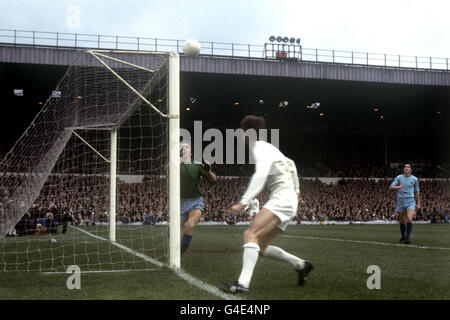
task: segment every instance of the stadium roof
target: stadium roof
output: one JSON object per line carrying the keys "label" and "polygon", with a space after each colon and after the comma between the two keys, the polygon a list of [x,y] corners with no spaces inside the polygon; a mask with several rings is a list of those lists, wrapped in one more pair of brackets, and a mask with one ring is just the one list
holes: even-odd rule
{"label": "stadium roof", "polygon": [[[258,114],[267,116],[269,127],[296,132],[332,134],[346,133],[383,135],[388,134],[401,135],[405,134],[446,136],[447,141],[450,134],[450,91],[449,87],[382,84],[362,82],[327,80],[302,79],[182,72],[181,77],[181,127],[189,129],[194,120],[203,120],[203,127],[237,128],[240,120],[245,114]],[[56,85],[68,68],[61,66],[1,63],[0,68],[0,147],[5,153],[20,136],[28,126]],[[15,96],[13,89],[24,89],[24,96]]]}

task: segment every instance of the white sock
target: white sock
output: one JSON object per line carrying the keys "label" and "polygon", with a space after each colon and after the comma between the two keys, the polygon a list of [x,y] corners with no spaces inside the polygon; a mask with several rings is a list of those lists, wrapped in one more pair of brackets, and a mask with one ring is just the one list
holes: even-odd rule
{"label": "white sock", "polygon": [[303,268],[304,266],[304,260],[291,254],[276,246],[270,245],[265,249],[264,253],[263,251],[263,256],[277,260],[286,262],[293,266],[294,268],[299,269]]}
{"label": "white sock", "polygon": [[260,248],[258,244],[253,242],[249,242],[244,244],[243,259],[243,264],[241,273],[239,278],[238,283],[242,286],[249,288],[250,283],[255,265],[256,265],[259,255]]}

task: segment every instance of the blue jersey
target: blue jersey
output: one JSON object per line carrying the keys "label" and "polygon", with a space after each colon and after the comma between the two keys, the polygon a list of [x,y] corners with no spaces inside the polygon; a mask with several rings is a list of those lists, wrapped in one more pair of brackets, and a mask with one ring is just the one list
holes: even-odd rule
{"label": "blue jersey", "polygon": [[403,185],[403,188],[399,189],[397,189],[397,197],[400,198],[413,198],[415,193],[419,193],[419,186],[417,177],[413,176],[414,175],[408,176],[408,177],[402,174],[397,176],[391,185],[392,186],[396,186]]}

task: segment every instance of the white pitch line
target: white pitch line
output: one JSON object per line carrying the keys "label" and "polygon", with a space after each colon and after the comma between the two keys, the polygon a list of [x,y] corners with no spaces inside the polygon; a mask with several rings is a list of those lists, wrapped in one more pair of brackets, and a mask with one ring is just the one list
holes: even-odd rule
{"label": "white pitch line", "polygon": [[[130,272],[149,271],[153,271],[162,270],[159,268],[151,268],[149,269],[137,269],[117,270],[98,270],[84,271],[80,271],[81,274],[85,274],[104,273],[111,273]],[[43,272],[41,273],[45,275],[58,274],[67,274],[67,272],[62,271],[60,272]]]}
{"label": "white pitch line", "polygon": [[82,229],[78,227],[71,226],[69,225],[70,228],[74,229],[87,234],[92,237],[103,241],[107,241],[108,240],[104,238],[93,234]]}
{"label": "white pitch line", "polygon": [[315,237],[301,236],[283,235],[280,235],[281,237],[298,238],[316,240],[332,241],[343,242],[351,242],[356,243],[371,244],[389,246],[397,246],[405,248],[431,249],[440,250],[450,250],[450,248],[440,247],[433,247],[423,246],[400,244],[387,243],[357,240],[342,239],[326,238]]}
{"label": "white pitch line", "polygon": [[[178,276],[189,283],[216,296],[225,300],[245,300],[245,298],[238,297],[230,294],[225,293],[220,290],[216,287],[206,283],[198,279],[182,270],[174,270],[167,265],[159,261],[125,246],[116,242],[110,242],[110,243],[122,249],[147,261],[160,267],[166,267],[173,271]],[[69,226],[72,228],[87,234],[97,239],[104,241],[110,241],[104,238],[93,234],[77,227]]]}
{"label": "white pitch line", "polygon": [[181,270],[176,270],[175,273],[181,278],[187,281],[187,282],[191,284],[207,291],[210,293],[220,297],[225,300],[247,300],[243,297],[237,297],[233,295],[225,293],[220,290],[216,287],[206,283]]}

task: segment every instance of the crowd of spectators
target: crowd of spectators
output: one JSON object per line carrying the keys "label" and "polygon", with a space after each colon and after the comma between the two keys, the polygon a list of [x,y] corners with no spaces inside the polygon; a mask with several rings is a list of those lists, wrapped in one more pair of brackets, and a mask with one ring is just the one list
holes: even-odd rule
{"label": "crowd of spectators", "polygon": [[[92,225],[109,222],[109,179],[105,176],[73,176],[53,176],[49,177],[42,190],[29,211],[22,219],[16,227],[19,234],[40,233],[42,228],[37,226],[41,225],[46,229],[46,233],[52,233],[52,226],[62,224],[66,226],[69,222],[78,225]],[[124,223],[137,223],[154,224],[158,222],[168,221],[167,210],[166,182],[159,177],[147,179],[142,183],[123,183],[118,178],[117,191],[117,221]],[[8,192],[0,189],[0,197]],[[0,184],[6,178],[0,178]],[[2,205],[0,200],[0,210]]]}
{"label": "crowd of spectators", "polygon": [[[54,175],[49,177],[40,194],[29,211],[16,227],[19,234],[40,233],[55,233],[58,225],[63,225],[64,233],[68,223],[94,225],[100,223],[106,223],[109,219],[109,182],[107,176],[60,176]],[[362,178],[356,179],[340,179],[335,183],[327,184],[318,179],[300,179],[300,189],[307,206],[299,207],[296,221],[347,221],[351,222],[362,221],[396,221],[395,210],[396,193],[388,189],[394,177],[377,179]],[[134,223],[145,224],[168,222],[167,191],[167,181],[159,176],[148,176],[140,183],[128,183],[118,180],[117,191],[117,220],[124,224]],[[219,176],[217,184],[211,186],[202,181],[200,187],[205,200],[205,211],[200,221],[234,224],[250,220],[246,214],[238,216],[230,216],[229,209],[231,205],[239,201],[249,182],[249,177],[227,177]],[[450,179],[421,179],[420,184],[422,209],[416,215],[416,220],[428,220],[432,222],[448,221],[450,213]],[[258,198],[261,204],[267,201],[268,193],[264,190]],[[5,199],[6,190],[0,188],[0,199]],[[0,177],[0,186],[4,186],[8,177]],[[2,205],[0,200],[0,211]]]}
{"label": "crowd of spectators", "polygon": [[[396,195],[395,191],[389,191],[390,179],[371,180],[367,179],[342,179],[336,184],[327,185],[317,180],[302,180],[303,196],[307,204],[306,208],[300,209],[301,220],[312,221],[373,221],[377,220],[386,221],[395,221],[397,217],[394,210],[395,209]],[[415,220],[429,220],[432,215],[444,219],[445,215],[449,215],[449,206],[450,202],[449,193],[450,181],[430,180],[432,181],[420,181],[421,204],[423,209],[418,211]]]}
{"label": "crowd of spectators", "polygon": [[[377,221],[395,221],[397,217],[394,211],[396,199],[396,193],[389,190],[391,179],[340,179],[337,184],[328,184],[316,179],[311,180],[301,179],[300,184],[300,189],[307,206],[298,207],[297,221]],[[204,192],[206,200],[205,208],[207,213],[204,217],[204,221],[225,221],[233,223],[249,220],[247,215],[233,217],[225,210],[239,201],[249,182],[248,178],[233,179],[229,178],[221,178],[216,185],[207,189],[205,184]],[[422,210],[417,213],[416,220],[448,221],[450,204],[450,180],[424,180],[420,182]],[[268,193],[264,190],[258,198],[262,204],[268,200]]]}
{"label": "crowd of spectators", "polygon": [[[334,177],[347,178],[351,177],[372,178],[390,178],[402,173],[402,166],[405,161],[401,161],[386,165],[383,159],[377,159],[370,154],[346,153],[340,151],[335,153],[331,152],[326,155],[321,155],[318,152],[315,157],[311,158],[299,157],[290,157],[296,160],[299,175],[303,177]],[[443,165],[437,165],[433,164],[429,161],[424,161],[419,163],[415,162],[413,169],[413,174],[419,177],[436,178],[450,178],[450,169]],[[226,164],[216,164],[215,169],[219,176],[242,176],[247,177],[251,176],[254,170],[254,165],[242,165],[236,164],[232,165]]]}

